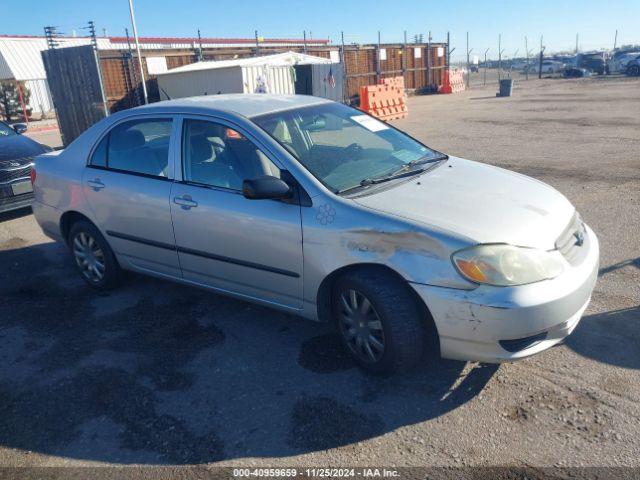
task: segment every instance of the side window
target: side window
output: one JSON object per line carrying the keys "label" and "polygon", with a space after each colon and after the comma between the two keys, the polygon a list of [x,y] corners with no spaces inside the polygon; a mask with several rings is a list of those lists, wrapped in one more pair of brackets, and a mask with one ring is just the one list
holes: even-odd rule
{"label": "side window", "polygon": [[101,141],[95,150],[91,158],[90,164],[94,166],[105,167],[107,166],[107,151],[108,139],[109,135],[106,135]]}
{"label": "side window", "polygon": [[[166,178],[168,169],[169,146],[172,121],[168,119],[154,119],[152,120],[137,120],[126,122],[115,127],[109,132],[106,150],[106,164],[108,168]],[[94,152],[94,158],[99,162],[98,154],[102,145]]]}
{"label": "side window", "polygon": [[208,121],[186,119],[183,124],[182,158],[183,168],[183,177],[185,181],[205,185],[225,188],[235,190],[241,190],[243,180],[250,179],[265,175],[280,176],[280,171],[253,143],[239,133],[220,124]]}

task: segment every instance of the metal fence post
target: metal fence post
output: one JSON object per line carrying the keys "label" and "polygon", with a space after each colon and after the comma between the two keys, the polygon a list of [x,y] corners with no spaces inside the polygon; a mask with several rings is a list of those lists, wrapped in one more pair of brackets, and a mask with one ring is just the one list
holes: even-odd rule
{"label": "metal fence post", "polygon": [[344,33],[345,32],[341,31],[341,49],[342,75],[342,98],[344,103],[347,96],[346,91],[348,94],[347,81],[347,69],[346,56],[344,38]]}
{"label": "metal fence post", "polygon": [[487,67],[487,55],[490,48],[488,48],[485,50],[484,57],[484,74],[483,85],[486,86]]}
{"label": "metal fence post", "polygon": [[404,34],[404,41],[401,60],[401,67],[403,79],[404,83],[405,81],[405,87],[407,82],[406,76],[407,60],[406,55],[407,57],[407,32],[405,29]]}
{"label": "metal fence post", "polygon": [[381,70],[381,62],[380,58],[381,42],[381,35],[379,30],[378,33],[378,39],[376,55],[376,84],[380,84]]}

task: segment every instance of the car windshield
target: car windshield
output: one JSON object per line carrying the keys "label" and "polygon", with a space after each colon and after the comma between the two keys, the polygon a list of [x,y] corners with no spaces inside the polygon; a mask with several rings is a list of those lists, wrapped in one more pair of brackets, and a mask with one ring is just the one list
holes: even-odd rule
{"label": "car windshield", "polygon": [[408,136],[380,121],[360,111],[338,103],[325,103],[254,117],[252,120],[272,136],[317,178],[326,186],[336,193],[384,180],[398,172],[412,170],[420,164],[445,158],[445,155],[430,149]]}
{"label": "car windshield", "polygon": [[16,135],[16,132],[10,126],[5,123],[0,121],[0,137],[2,137]]}

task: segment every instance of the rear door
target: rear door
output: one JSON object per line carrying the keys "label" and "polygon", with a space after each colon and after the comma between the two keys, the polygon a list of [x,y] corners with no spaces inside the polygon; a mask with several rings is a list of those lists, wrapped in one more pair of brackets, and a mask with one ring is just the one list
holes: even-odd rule
{"label": "rear door", "polygon": [[179,258],[185,279],[225,291],[293,308],[302,308],[302,279],[303,267],[301,216],[299,204],[270,200],[248,200],[241,194],[242,180],[263,175],[279,176],[281,171],[270,157],[242,132],[221,121],[212,121],[200,118],[184,118],[182,122],[181,172],[176,173],[182,178],[173,184],[171,195],[171,210]]}
{"label": "rear door", "polygon": [[147,272],[177,277],[181,276],[173,232],[169,202],[173,173],[173,162],[169,162],[174,124],[171,117],[144,118],[119,123],[110,130],[96,146],[83,176],[83,192],[98,222],[98,226],[122,261],[127,262],[130,267]]}

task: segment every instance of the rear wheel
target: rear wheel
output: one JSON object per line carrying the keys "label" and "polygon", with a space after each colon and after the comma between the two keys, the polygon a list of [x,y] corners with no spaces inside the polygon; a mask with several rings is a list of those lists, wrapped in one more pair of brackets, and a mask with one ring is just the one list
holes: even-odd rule
{"label": "rear wheel", "polygon": [[91,286],[98,289],[110,289],[116,286],[120,281],[122,272],[110,247],[102,235],[94,225],[84,220],[80,220],[73,224],[69,234],[68,243],[76,265],[83,279]]}
{"label": "rear wheel", "polygon": [[636,65],[631,65],[633,66],[628,67],[627,72],[628,75],[633,76],[639,76],[640,74],[640,66]]}
{"label": "rear wheel", "polygon": [[348,273],[337,280],[332,293],[333,316],[342,339],[343,343],[355,361],[363,368],[374,373],[390,373],[411,368],[418,363],[423,356],[425,348],[425,333],[423,316],[416,300],[403,282],[392,274],[373,268]]}

